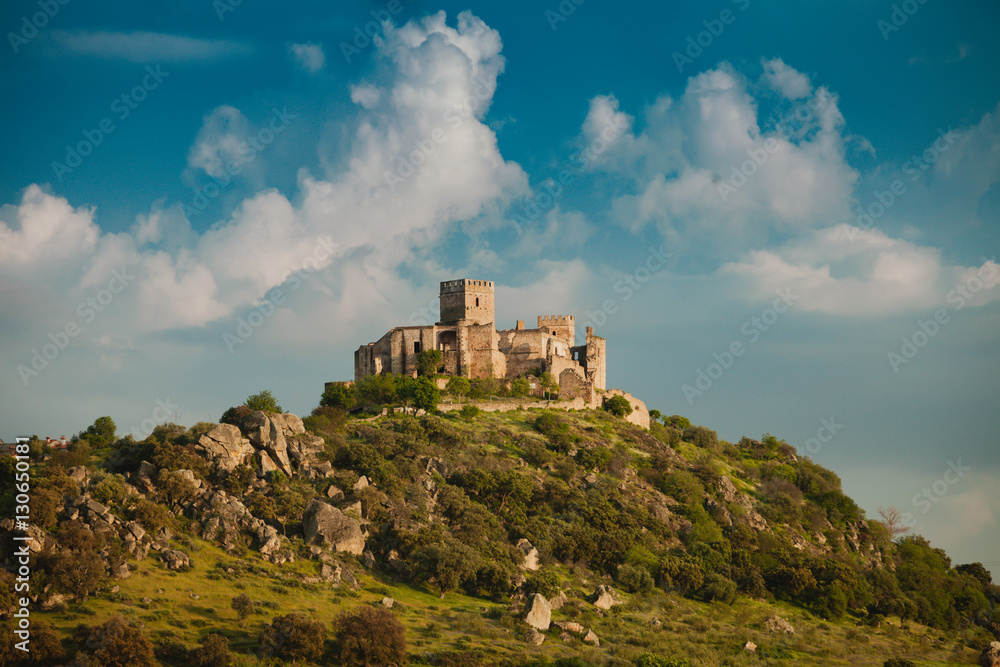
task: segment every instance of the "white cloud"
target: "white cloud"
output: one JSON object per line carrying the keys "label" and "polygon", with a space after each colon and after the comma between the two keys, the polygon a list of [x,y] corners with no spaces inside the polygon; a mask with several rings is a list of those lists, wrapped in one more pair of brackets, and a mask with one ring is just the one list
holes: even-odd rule
{"label": "white cloud", "polygon": [[68,31],[52,31],[53,38],[57,45],[70,52],[83,55],[124,60],[142,64],[153,62],[183,62],[206,61],[250,56],[254,53],[253,47],[245,43],[229,40],[211,40],[159,33],[148,32]]}
{"label": "white cloud", "polygon": [[204,117],[202,126],[188,155],[188,165],[193,168],[202,170],[211,177],[222,177],[226,172],[226,165],[231,162],[241,163],[245,161],[247,153],[246,141],[251,131],[249,122],[241,111],[229,105],[222,105]]}
{"label": "white cloud", "polygon": [[35,184],[26,189],[18,206],[7,205],[0,209],[0,263],[15,269],[50,266],[69,258],[92,251],[99,236],[99,230],[93,220],[95,211],[85,208],[75,209],[64,199],[52,196]]}
{"label": "white cloud", "polygon": [[324,67],[326,60],[327,59],[321,45],[307,44],[289,44],[289,50],[294,56],[296,60],[305,70],[311,74],[315,74]]}
{"label": "white cloud", "polygon": [[808,77],[790,67],[779,58],[761,61],[765,72],[765,80],[769,86],[790,100],[796,100],[807,97],[813,91]]}
{"label": "white cloud", "polygon": [[[752,300],[773,298],[776,289],[791,289],[798,297],[796,310],[848,316],[881,316],[889,314],[928,311],[941,307],[976,306],[1000,299],[1000,267],[988,260],[978,267],[944,266],[938,249],[919,246],[909,241],[892,238],[876,230],[858,236],[859,230],[843,224],[809,233],[772,250],[755,250],[741,261],[725,264],[719,274],[736,278],[736,289],[745,297]],[[966,298],[959,290],[964,287],[970,296]]]}

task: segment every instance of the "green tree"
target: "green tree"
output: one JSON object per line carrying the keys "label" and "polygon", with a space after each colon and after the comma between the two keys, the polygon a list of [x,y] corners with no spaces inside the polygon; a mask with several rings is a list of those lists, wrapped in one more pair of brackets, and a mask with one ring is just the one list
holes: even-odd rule
{"label": "green tree", "polygon": [[342,665],[363,665],[367,667],[385,667],[404,664],[406,657],[405,628],[390,610],[381,607],[361,606],[349,612],[342,613],[334,622],[340,661]]}
{"label": "green tree", "polygon": [[617,395],[605,401],[603,407],[603,409],[618,417],[625,417],[631,414],[633,410],[633,407],[625,397],[620,395]]}
{"label": "green tree", "polygon": [[251,598],[245,592],[233,597],[231,601],[231,607],[237,614],[240,626],[243,627],[247,618],[254,612],[255,604]]}
{"label": "green tree", "polygon": [[112,442],[116,439],[116,425],[110,416],[104,416],[98,418],[81,436],[90,442],[93,448],[99,449],[110,446]]}
{"label": "green tree", "polygon": [[272,395],[270,390],[264,390],[259,393],[248,397],[245,402],[245,405],[252,410],[257,411],[261,411],[275,413],[283,413],[283,410]]}
{"label": "green tree", "polygon": [[92,663],[106,667],[154,667],[156,663],[151,642],[143,630],[119,614],[100,626],[92,630],[86,644],[96,649],[92,654]]}
{"label": "green tree", "polygon": [[433,349],[421,351],[417,361],[418,376],[432,376],[436,374],[443,361],[442,354],[439,350]]}
{"label": "green tree", "polygon": [[672,427],[682,431],[691,427],[691,422],[685,417],[678,415],[671,415],[673,416],[663,418],[664,425]]}
{"label": "green tree", "polygon": [[354,406],[357,400],[357,392],[353,384],[349,385],[345,383],[332,383],[323,393],[319,402],[320,407],[333,407],[348,410]]}
{"label": "green tree", "polygon": [[517,397],[523,397],[528,395],[531,389],[529,379],[522,377],[514,380],[511,386],[511,395]]}
{"label": "green tree", "polygon": [[434,381],[426,377],[422,377],[417,379],[412,391],[412,398],[414,406],[427,412],[432,412],[437,409],[437,406],[440,400],[440,391]]}
{"label": "green tree", "polygon": [[327,634],[326,626],[322,622],[312,620],[299,612],[286,615],[274,617],[271,623],[266,625],[261,635],[261,645],[263,654],[289,660],[317,661],[322,655]]}
{"label": "green tree", "polygon": [[396,400],[397,396],[395,377],[389,374],[368,375],[356,384],[356,388],[358,400],[362,405],[369,409],[377,406],[389,404]]}
{"label": "green tree", "polygon": [[446,392],[452,395],[460,397],[467,396],[471,389],[471,385],[470,380],[464,377],[456,376],[449,379],[449,380],[446,386]]}
{"label": "green tree", "polygon": [[224,636],[216,633],[210,633],[203,638],[199,647],[191,653],[191,662],[196,667],[232,667],[235,658],[229,649],[229,642]]}

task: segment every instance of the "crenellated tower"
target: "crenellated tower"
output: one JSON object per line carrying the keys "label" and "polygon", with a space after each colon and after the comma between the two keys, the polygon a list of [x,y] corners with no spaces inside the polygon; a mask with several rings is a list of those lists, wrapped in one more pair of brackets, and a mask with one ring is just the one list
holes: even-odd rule
{"label": "crenellated tower", "polygon": [[566,342],[568,346],[573,347],[575,340],[575,329],[574,316],[568,315],[547,315],[545,316],[537,316],[538,330],[555,335],[558,338]]}
{"label": "crenellated tower", "polygon": [[494,291],[494,285],[492,281],[461,279],[460,280],[446,281],[440,283],[440,324],[455,324],[460,323],[489,324],[495,322]]}

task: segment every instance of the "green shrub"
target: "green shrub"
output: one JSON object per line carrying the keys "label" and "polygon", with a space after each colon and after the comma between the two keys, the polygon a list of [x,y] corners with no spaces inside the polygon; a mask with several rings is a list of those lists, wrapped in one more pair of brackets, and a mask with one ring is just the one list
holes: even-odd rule
{"label": "green shrub", "polygon": [[616,416],[623,418],[628,416],[633,412],[633,408],[630,402],[622,395],[617,395],[603,402],[603,409]]}
{"label": "green shrub", "polygon": [[390,610],[381,607],[361,606],[352,611],[342,613],[334,622],[340,661],[342,665],[364,665],[368,667],[385,667],[403,664],[406,659],[406,649],[405,628]]}
{"label": "green shrub", "polygon": [[618,568],[617,577],[617,581],[621,588],[631,593],[646,593],[650,591],[654,588],[654,582],[652,577],[646,567],[623,564]]}

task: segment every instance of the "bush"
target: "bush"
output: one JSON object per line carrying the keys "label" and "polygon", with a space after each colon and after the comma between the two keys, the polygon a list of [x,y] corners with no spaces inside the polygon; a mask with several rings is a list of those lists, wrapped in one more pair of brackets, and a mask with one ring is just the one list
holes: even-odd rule
{"label": "bush", "polygon": [[417,367],[419,376],[432,376],[437,373],[443,362],[442,354],[439,350],[433,349],[421,351],[418,356]]}
{"label": "bush", "polygon": [[246,593],[242,593],[233,597],[231,601],[231,607],[237,614],[241,628],[244,625],[246,618],[253,614],[255,607],[253,600]]}
{"label": "bush", "polygon": [[707,602],[716,601],[731,604],[735,601],[737,593],[737,588],[735,582],[719,574],[713,572],[706,575],[703,584],[695,593],[696,598]]}
{"label": "bush", "polygon": [[302,614],[294,613],[286,615],[274,617],[261,633],[261,648],[264,655],[277,657],[281,659],[312,661],[318,660],[323,654],[325,641],[328,633],[324,624],[318,621],[314,621]]}
{"label": "bush", "polygon": [[341,665],[363,665],[367,667],[377,667],[403,664],[406,658],[406,648],[405,629],[392,612],[382,607],[362,606],[350,612],[344,612],[335,620],[336,637]]}
{"label": "bush", "polygon": [[461,418],[467,421],[470,421],[480,414],[481,410],[477,407],[472,405],[465,405],[458,413]]}
{"label": "bush", "polygon": [[622,588],[631,593],[646,593],[650,591],[654,588],[654,581],[648,570],[644,567],[624,564],[619,567],[617,574],[617,579],[618,583]]}
{"label": "bush", "polygon": [[329,407],[340,408],[347,410],[353,407],[357,399],[357,395],[354,385],[349,385],[342,383],[335,383],[326,389],[321,396],[319,407]]}
{"label": "bush", "polygon": [[203,638],[200,646],[191,653],[191,663],[196,667],[232,667],[235,658],[229,649],[228,639],[219,634],[211,633]]}
{"label": "bush", "polygon": [[456,396],[467,396],[471,389],[471,385],[470,380],[464,377],[456,376],[449,380],[446,386],[446,392]]}
{"label": "bush", "polygon": [[629,401],[623,396],[617,395],[607,400],[603,403],[603,409],[618,417],[624,418],[633,412],[633,408]]}
{"label": "bush", "polygon": [[283,413],[283,410],[269,390],[264,390],[259,393],[248,397],[244,404],[253,411],[261,411],[275,413]]}
{"label": "bush", "polygon": [[541,569],[529,575],[524,582],[523,587],[526,596],[530,597],[531,594],[537,593],[548,599],[553,597],[559,592],[559,579],[555,572],[549,569]]}

